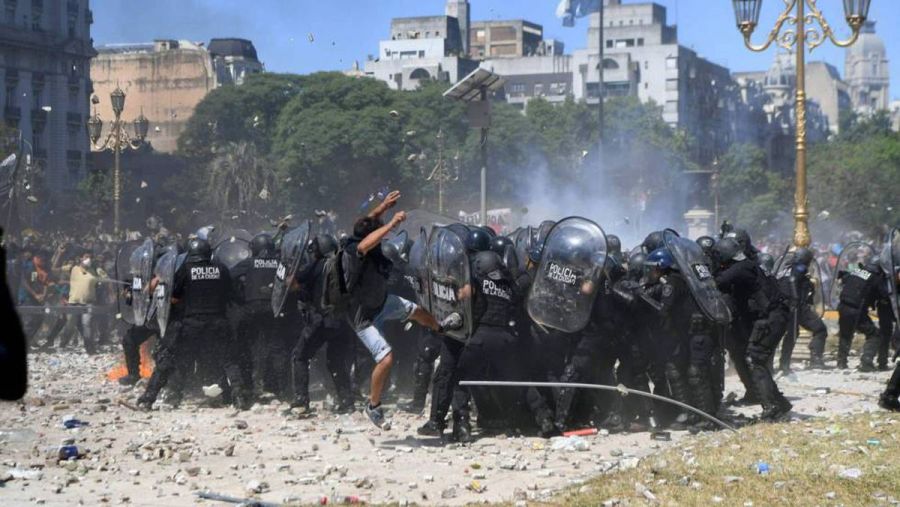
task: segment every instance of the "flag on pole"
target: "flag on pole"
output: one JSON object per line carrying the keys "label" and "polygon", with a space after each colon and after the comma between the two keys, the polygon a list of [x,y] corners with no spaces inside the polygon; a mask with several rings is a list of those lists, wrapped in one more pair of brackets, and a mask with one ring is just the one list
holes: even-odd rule
{"label": "flag on pole", "polygon": [[569,27],[574,26],[575,19],[587,16],[591,13],[599,11],[602,0],[561,0],[556,11],[556,16],[562,19],[563,25]]}

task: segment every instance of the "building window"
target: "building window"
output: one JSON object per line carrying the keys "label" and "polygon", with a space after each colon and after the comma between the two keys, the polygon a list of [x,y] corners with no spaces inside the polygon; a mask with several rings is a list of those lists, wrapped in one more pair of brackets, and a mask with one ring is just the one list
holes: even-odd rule
{"label": "building window", "polygon": [[667,79],[666,82],[666,91],[677,91],[678,89],[678,80],[676,79]]}
{"label": "building window", "polygon": [[42,31],[42,24],[43,4],[43,0],[32,0],[32,16],[32,31]]}
{"label": "building window", "polygon": [[644,68],[646,71],[649,67],[649,61],[645,61],[644,64]]}
{"label": "building window", "polygon": [[666,68],[670,70],[677,69],[677,58],[675,57],[668,57],[666,60]]}
{"label": "building window", "polygon": [[510,86],[510,93],[515,94],[524,94],[525,92],[525,88],[526,88],[524,83],[512,83]]}
{"label": "building window", "polygon": [[648,82],[644,82],[644,88],[645,90],[648,89]]}
{"label": "building window", "polygon": [[4,0],[4,12],[7,23],[14,24],[15,22],[16,9],[17,5],[17,0]]}
{"label": "building window", "polygon": [[609,48],[613,48],[613,44],[614,44],[613,40],[606,40],[606,47]]}
{"label": "building window", "polygon": [[537,97],[538,96],[542,96],[543,94],[543,84],[534,84],[534,90],[533,95]]}
{"label": "building window", "polygon": [[642,38],[638,38],[637,41],[637,45],[639,46],[643,46],[644,44],[644,39]]}

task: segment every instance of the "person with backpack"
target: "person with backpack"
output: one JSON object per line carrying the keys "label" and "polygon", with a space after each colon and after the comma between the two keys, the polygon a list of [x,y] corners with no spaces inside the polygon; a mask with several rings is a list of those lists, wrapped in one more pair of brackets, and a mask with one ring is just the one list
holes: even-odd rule
{"label": "person with backpack", "polygon": [[325,289],[323,293],[323,308],[344,315],[360,340],[372,356],[376,364],[372,372],[369,401],[364,412],[377,427],[387,430],[391,426],[385,419],[381,403],[382,392],[390,375],[393,362],[392,350],[381,331],[386,320],[412,320],[429,329],[439,332],[440,326],[432,315],[412,302],[395,295],[388,295],[387,282],[393,263],[382,254],[381,242],[393,228],[405,220],[406,213],[398,210],[388,223],[383,223],[382,216],[398,202],[400,194],[397,190],[389,193],[379,205],[366,216],[360,218],[355,222],[352,236],[344,240],[338,252],[325,265]]}

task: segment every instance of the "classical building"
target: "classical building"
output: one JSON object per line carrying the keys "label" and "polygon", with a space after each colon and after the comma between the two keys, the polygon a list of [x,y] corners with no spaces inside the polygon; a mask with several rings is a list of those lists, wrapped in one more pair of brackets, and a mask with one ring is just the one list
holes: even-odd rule
{"label": "classical building", "polygon": [[85,129],[91,85],[88,71],[90,58],[94,55],[90,33],[93,16],[87,0],[4,0],[0,9],[0,98],[4,106],[0,110],[0,119],[21,132],[43,174],[44,181],[51,193],[72,189],[85,173],[88,139]]}
{"label": "classical building", "polygon": [[844,71],[846,83],[849,88],[849,97],[854,111],[861,114],[868,115],[877,111],[890,109],[890,87],[889,64],[884,43],[880,37],[875,33],[875,21],[867,21],[864,25],[857,41],[846,50]]}
{"label": "classical building", "polygon": [[98,54],[91,62],[90,70],[97,99],[95,110],[106,122],[113,118],[109,95],[118,85],[126,94],[126,108],[122,118],[129,121],[143,112],[152,124],[147,139],[156,151],[171,154],[177,147],[177,139],[197,105],[212,89],[222,85],[241,84],[247,75],[262,72],[263,68],[252,42],[244,39],[225,38],[211,40],[208,46],[183,40],[158,40],[152,43],[107,45],[98,47]]}

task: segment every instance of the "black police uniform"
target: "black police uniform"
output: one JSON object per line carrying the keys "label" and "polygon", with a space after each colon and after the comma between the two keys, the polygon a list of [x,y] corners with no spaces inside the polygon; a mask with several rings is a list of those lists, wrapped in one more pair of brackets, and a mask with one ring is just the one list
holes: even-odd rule
{"label": "black police uniform", "polygon": [[176,398],[180,397],[185,375],[197,369],[199,377],[204,381],[216,382],[224,389],[230,388],[230,395],[238,406],[246,406],[247,397],[239,367],[235,358],[236,351],[232,330],[226,316],[227,305],[232,298],[232,286],[228,268],[217,261],[190,255],[175,273],[172,295],[179,302],[173,306],[174,328],[166,336],[157,354],[156,366],[144,394],[138,399],[141,406],[152,404],[171,376],[176,373],[178,379],[173,382]]}
{"label": "black police uniform", "polygon": [[868,314],[870,308],[879,300],[887,297],[885,280],[879,268],[871,266],[853,266],[847,271],[840,271],[836,277],[843,283],[838,309],[839,315],[839,335],[838,368],[847,368],[847,359],[855,331],[861,331],[866,336],[861,359],[861,367],[872,367],[872,363],[878,350],[880,337],[877,329]]}
{"label": "black police uniform", "polygon": [[248,386],[253,385],[260,391],[276,392],[280,386],[277,380],[279,374],[283,375],[283,371],[274,371],[272,362],[279,360],[273,354],[275,347],[273,334],[274,318],[271,306],[272,286],[280,260],[264,250],[260,255],[247,258],[238,263],[230,272],[235,284],[234,290],[240,309],[236,327],[236,345],[240,353],[242,375]]}
{"label": "black police uniform", "polygon": [[[305,317],[302,329],[291,354],[293,378],[294,406],[308,408],[310,403],[309,392],[310,362],[321,347],[327,343],[326,358],[326,366],[333,381],[337,396],[336,412],[348,412],[354,410],[354,403],[351,388],[350,370],[355,348],[355,335],[343,319],[328,315],[321,308],[321,300],[324,280],[323,273],[325,258],[318,258],[295,273],[295,279],[301,288],[296,297],[303,303]],[[293,306],[296,308],[296,299]]]}
{"label": "black police uniform", "polygon": [[[821,365],[827,333],[827,329],[823,320],[817,313],[813,305],[814,294],[816,289],[808,274],[797,272],[794,266],[788,266],[776,275],[778,287],[783,297],[788,300],[792,311],[791,320],[795,319],[793,313],[796,312],[796,327],[808,330],[813,334],[809,345],[812,365]],[[797,330],[791,322],[782,343],[779,366],[781,370],[786,372],[790,370],[790,362],[795,344]]]}
{"label": "black police uniform", "polygon": [[747,401],[758,402],[758,397],[747,358],[747,351],[755,317],[748,307],[750,300],[757,288],[758,266],[755,262],[749,259],[744,259],[722,268],[715,276],[716,283],[719,290],[728,297],[728,301],[732,304],[733,320],[726,332],[725,347],[740,379],[745,388],[745,397]]}

